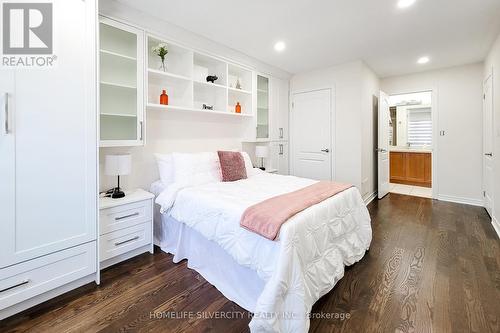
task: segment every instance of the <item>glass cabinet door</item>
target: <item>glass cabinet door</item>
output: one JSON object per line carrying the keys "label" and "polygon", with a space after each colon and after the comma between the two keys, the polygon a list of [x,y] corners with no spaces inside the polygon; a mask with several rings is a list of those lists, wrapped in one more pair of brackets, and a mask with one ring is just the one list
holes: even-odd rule
{"label": "glass cabinet door", "polygon": [[257,122],[256,139],[265,139],[269,138],[269,78],[257,74]]}
{"label": "glass cabinet door", "polygon": [[142,37],[141,32],[120,23],[106,19],[102,19],[100,25],[100,134],[101,146],[129,146],[141,144],[143,127],[142,120],[142,65],[141,61],[142,55]]}

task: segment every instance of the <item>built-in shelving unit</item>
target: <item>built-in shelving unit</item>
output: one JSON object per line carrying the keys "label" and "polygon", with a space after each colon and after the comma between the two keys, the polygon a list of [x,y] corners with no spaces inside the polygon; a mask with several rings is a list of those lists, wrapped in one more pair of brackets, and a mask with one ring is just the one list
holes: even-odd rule
{"label": "built-in shelving unit", "polygon": [[127,25],[105,18],[100,19],[100,45],[99,49],[100,69],[100,143],[100,147],[122,146],[142,145],[143,115],[143,70],[144,66],[143,57],[143,32]]}
{"label": "built-in shelving unit", "polygon": [[[253,72],[249,69],[226,61],[222,59],[201,53],[189,49],[150,35],[147,39],[147,102],[146,106],[148,110],[175,112],[193,112],[231,115],[243,117],[253,117]],[[166,57],[166,70],[161,69],[161,59],[152,52],[153,47],[160,43],[166,43],[168,47],[168,53]],[[169,102],[167,106],[159,104],[160,97],[162,90],[166,90]],[[206,77],[213,74],[219,78],[213,83],[207,82]],[[238,102],[241,107],[241,113],[235,113],[235,107]]]}

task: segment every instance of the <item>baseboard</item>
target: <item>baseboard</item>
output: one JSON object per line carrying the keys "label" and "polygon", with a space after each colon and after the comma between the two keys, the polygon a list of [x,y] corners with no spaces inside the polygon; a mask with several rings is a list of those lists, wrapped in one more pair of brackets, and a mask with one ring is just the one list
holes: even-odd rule
{"label": "baseboard", "polygon": [[374,200],[377,196],[378,192],[376,191],[375,191],[374,192],[367,196],[364,200],[365,204],[367,205]]}
{"label": "baseboard", "polygon": [[500,240],[500,221],[494,216],[492,216],[492,222],[491,220],[492,225],[496,232],[498,237],[499,237]]}
{"label": "baseboard", "polygon": [[484,204],[482,200],[478,199],[473,199],[460,197],[445,195],[438,195],[438,200],[456,203],[484,207]]}
{"label": "baseboard", "polygon": [[44,293],[28,299],[20,303],[11,306],[0,311],[0,320],[4,319],[13,315],[21,312],[34,306],[56,297],[60,295],[82,286],[90,283],[95,282],[95,273],[92,274],[57,288],[51,290]]}

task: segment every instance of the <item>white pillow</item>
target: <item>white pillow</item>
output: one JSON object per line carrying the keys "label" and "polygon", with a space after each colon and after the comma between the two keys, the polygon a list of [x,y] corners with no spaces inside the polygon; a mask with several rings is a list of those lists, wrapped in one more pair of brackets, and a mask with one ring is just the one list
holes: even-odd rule
{"label": "white pillow", "polygon": [[174,165],[173,161],[172,154],[157,154],[159,153],[155,154],[155,155],[157,162],[160,177],[161,181],[164,185],[168,185],[174,182],[175,181],[174,174]]}
{"label": "white pillow", "polygon": [[253,165],[249,155],[247,152],[241,151],[243,152],[239,152],[242,154],[245,164],[245,167],[247,175],[248,178],[254,174]]}
{"label": "white pillow", "polygon": [[183,187],[201,185],[203,184],[222,181],[221,170],[218,155],[216,152],[207,152],[203,153],[197,153],[193,154],[185,153],[172,153],[172,157],[174,166],[174,179],[176,184]]}

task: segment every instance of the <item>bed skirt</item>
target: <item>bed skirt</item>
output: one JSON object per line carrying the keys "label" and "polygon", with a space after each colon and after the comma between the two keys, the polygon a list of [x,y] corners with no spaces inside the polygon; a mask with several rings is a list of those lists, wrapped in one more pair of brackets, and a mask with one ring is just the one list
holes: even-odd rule
{"label": "bed skirt", "polygon": [[249,268],[240,265],[225,251],[216,243],[205,238],[199,233],[183,223],[177,221],[171,217],[165,214],[161,214],[157,210],[155,221],[155,244],[159,246],[163,251],[174,255],[173,261],[176,263],[187,258],[189,268],[193,269],[205,278],[208,282],[214,286],[227,298],[248,311],[254,312],[257,300],[263,290],[265,282],[258,277],[257,273]]}

